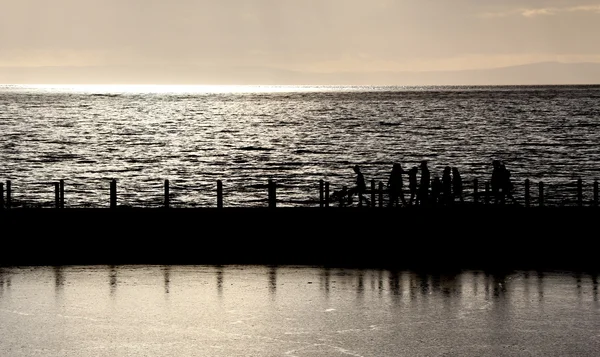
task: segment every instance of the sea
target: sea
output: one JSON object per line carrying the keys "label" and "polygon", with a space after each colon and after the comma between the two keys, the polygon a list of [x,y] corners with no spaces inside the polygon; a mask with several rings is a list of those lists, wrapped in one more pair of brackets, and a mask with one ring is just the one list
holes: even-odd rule
{"label": "sea", "polygon": [[168,266],[139,265],[135,266],[68,266],[0,267],[0,354],[4,357],[134,357],[141,356],[164,357],[421,357],[430,356],[493,357],[516,356],[563,357],[567,356],[594,357],[600,352],[600,303],[598,295],[598,274],[554,271],[511,271],[507,272],[463,271],[434,272],[361,269],[341,269],[306,266]]}
{"label": "sea", "polygon": [[532,202],[538,199],[538,184],[543,183],[545,205],[568,206],[577,203],[577,180],[582,179],[584,203],[591,204],[593,183],[600,177],[600,85],[544,86],[432,86],[416,87],[362,86],[220,86],[0,85],[0,180],[5,190],[10,179],[12,207],[52,207],[55,203],[55,183],[64,179],[65,207],[108,207],[110,202],[110,181],[117,180],[118,205],[130,207],[160,207],[164,205],[165,182],[169,181],[169,202],[172,207],[212,207],[217,205],[217,181],[222,183],[224,206],[239,207],[267,206],[268,202],[268,180],[276,182],[277,206],[319,206],[320,180],[328,183],[332,193],[355,184],[354,165],[360,165],[368,185],[386,184],[393,164],[399,162],[406,171],[426,159],[433,178],[441,175],[445,166],[457,167],[463,178],[466,200],[472,200],[476,181],[480,192],[491,175],[493,160],[502,160],[511,173],[517,202],[523,203],[525,181],[530,180]]}

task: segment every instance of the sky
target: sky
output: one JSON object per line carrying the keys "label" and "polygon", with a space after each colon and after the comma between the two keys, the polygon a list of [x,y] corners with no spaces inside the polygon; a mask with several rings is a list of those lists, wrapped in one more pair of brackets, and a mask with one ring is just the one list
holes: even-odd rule
{"label": "sky", "polygon": [[600,63],[600,1],[566,0],[152,0],[0,0],[0,83],[40,80],[62,82],[77,75],[77,80],[95,82],[149,81],[155,83],[219,83],[219,77],[227,84],[239,78],[240,82],[267,80],[284,84],[298,78],[330,78],[378,82],[382,78],[372,73],[399,73],[478,70],[543,62],[580,63]]}

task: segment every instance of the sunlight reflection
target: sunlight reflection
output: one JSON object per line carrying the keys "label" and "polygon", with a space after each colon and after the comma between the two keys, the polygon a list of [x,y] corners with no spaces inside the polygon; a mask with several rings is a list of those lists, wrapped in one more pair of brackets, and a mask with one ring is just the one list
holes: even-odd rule
{"label": "sunlight reflection", "polygon": [[63,85],[55,84],[49,85],[42,84],[38,85],[21,85],[20,88],[25,88],[30,90],[51,91],[60,91],[72,93],[101,94],[131,94],[135,93],[150,94],[207,94],[230,93],[266,93],[305,92],[350,90],[357,90],[357,87],[331,86],[312,86],[306,85],[302,86],[284,85],[121,85],[98,84],[92,85]]}

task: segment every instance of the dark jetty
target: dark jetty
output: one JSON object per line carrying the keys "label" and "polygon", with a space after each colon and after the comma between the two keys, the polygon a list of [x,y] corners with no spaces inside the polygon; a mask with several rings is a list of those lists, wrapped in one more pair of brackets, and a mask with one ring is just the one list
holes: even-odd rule
{"label": "dark jetty", "polygon": [[0,211],[1,266],[57,265],[190,264],[195,265],[218,264],[314,265],[336,267],[414,269],[544,269],[598,271],[600,267],[599,251],[600,241],[599,226],[600,210],[596,207],[560,207],[472,206],[467,205],[448,207],[366,208],[347,207],[307,208],[123,208],[12,209]]}

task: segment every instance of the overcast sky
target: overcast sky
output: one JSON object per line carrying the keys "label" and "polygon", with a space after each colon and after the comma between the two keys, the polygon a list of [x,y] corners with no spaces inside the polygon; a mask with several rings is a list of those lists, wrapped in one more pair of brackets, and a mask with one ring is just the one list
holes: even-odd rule
{"label": "overcast sky", "polygon": [[139,65],[254,66],[304,72],[420,71],[455,70],[490,68],[547,61],[600,63],[600,1],[567,0],[0,0],[0,67]]}

